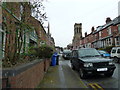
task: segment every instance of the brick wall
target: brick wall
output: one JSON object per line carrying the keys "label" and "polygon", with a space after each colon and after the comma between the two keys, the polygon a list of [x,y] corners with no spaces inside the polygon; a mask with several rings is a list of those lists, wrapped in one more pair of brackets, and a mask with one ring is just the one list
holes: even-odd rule
{"label": "brick wall", "polygon": [[48,69],[51,63],[52,62],[48,59],[47,58],[44,62],[44,71],[46,72]]}
{"label": "brick wall", "polygon": [[[2,78],[2,84],[3,88],[9,87],[12,88],[35,88],[42,80],[44,76],[44,74],[48,69],[50,65],[50,59],[45,59],[47,60],[43,60],[39,62],[38,62],[34,65],[29,67],[28,69],[27,67],[27,70],[21,72],[22,68],[21,67],[21,71],[19,68],[20,73],[16,75],[15,76],[16,72],[17,72],[17,69],[15,69],[11,70],[11,72],[9,71],[9,73],[11,73],[12,72],[13,73],[8,75],[10,75],[11,76],[3,77]],[[14,74],[13,72],[13,71],[13,70],[16,71]],[[3,74],[5,74],[4,72]]]}

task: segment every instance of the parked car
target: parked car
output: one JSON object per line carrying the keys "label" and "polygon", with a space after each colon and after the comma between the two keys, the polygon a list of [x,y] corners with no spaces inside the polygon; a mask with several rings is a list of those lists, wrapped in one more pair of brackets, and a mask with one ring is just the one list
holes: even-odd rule
{"label": "parked car", "polygon": [[92,48],[81,48],[77,50],[74,50],[72,51],[71,64],[72,69],[75,70],[79,71],[80,76],[82,79],[87,77],[87,75],[92,74],[98,73],[103,74],[106,76],[110,77],[112,76],[114,71],[116,67],[115,64],[114,64],[112,59],[105,58],[100,55],[100,54],[96,49]]}
{"label": "parked car", "polygon": [[111,58],[115,59],[113,60],[115,61],[119,63],[120,63],[120,47],[113,47],[111,51]]}
{"label": "parked car", "polygon": [[106,51],[102,50],[98,50],[98,51],[103,57],[110,58],[110,54]]}
{"label": "parked car", "polygon": [[71,50],[64,50],[62,56],[65,60],[69,60],[71,57]]}

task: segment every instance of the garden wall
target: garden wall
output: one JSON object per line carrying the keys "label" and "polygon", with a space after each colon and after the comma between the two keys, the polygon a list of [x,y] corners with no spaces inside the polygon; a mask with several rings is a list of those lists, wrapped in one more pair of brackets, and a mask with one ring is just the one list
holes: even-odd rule
{"label": "garden wall", "polygon": [[46,71],[47,71],[50,65],[50,59],[47,59],[43,60],[36,60],[26,64],[22,65],[18,67],[14,68],[3,69],[2,72],[2,87],[5,88],[35,88],[42,80]]}

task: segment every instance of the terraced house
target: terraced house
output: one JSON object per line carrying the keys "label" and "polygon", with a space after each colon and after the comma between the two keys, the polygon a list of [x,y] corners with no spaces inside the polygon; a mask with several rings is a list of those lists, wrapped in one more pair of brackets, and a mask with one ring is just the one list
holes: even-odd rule
{"label": "terraced house", "polygon": [[80,39],[76,42],[80,42],[79,43],[79,44],[77,43],[77,46],[75,46],[75,42],[73,42],[73,46],[74,50],[76,48],[85,47],[100,48],[104,48],[108,46],[120,46],[120,16],[116,17],[116,18],[112,20],[108,17],[107,19],[106,17],[106,24],[102,25],[103,26],[99,26],[95,29],[93,26],[91,29],[91,33],[89,34],[88,35],[86,31],[85,33],[85,37],[79,38]]}
{"label": "terraced house", "polygon": [[1,28],[0,29],[0,58],[5,57],[3,56],[8,56],[9,53],[12,53],[12,55],[10,55],[11,58],[14,57],[14,52],[15,54],[16,50],[15,48],[18,48],[17,52],[22,52],[20,53],[26,52],[29,46],[34,46],[38,45],[39,46],[44,43],[43,42],[49,45],[54,47],[55,45],[53,37],[49,36],[51,35],[47,33],[41,23],[41,22],[36,19],[31,15],[32,11],[31,10],[31,6],[29,2],[3,2],[1,8],[2,6],[2,22],[0,23],[0,27],[3,27]]}
{"label": "terraced house", "polygon": [[[109,18],[106,19],[106,24],[102,26],[97,27],[97,28],[93,33],[94,41],[91,42],[92,46],[92,47],[97,48],[103,48],[109,46],[119,46],[120,44],[120,37],[119,26],[119,22],[120,24],[119,19],[120,17],[115,18],[114,20],[112,20]],[[86,46],[87,47],[89,47],[87,43]],[[86,38],[88,37],[87,35]]]}

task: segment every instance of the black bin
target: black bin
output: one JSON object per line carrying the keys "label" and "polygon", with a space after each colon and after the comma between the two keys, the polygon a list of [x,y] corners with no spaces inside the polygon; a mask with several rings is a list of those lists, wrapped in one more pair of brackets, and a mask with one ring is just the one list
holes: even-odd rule
{"label": "black bin", "polygon": [[57,53],[56,61],[56,65],[59,65],[59,55]]}

